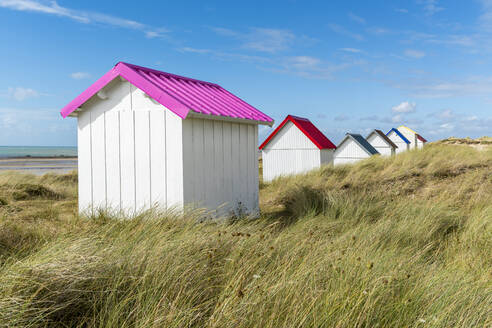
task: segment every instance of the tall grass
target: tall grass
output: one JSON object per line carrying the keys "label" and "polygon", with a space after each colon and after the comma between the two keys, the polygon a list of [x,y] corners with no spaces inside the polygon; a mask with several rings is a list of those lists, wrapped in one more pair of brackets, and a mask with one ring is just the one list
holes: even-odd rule
{"label": "tall grass", "polygon": [[[199,211],[189,211],[183,214],[148,212],[132,220],[121,220],[102,213],[91,218],[78,218],[76,212],[76,175],[68,175],[35,177],[21,174],[0,175],[0,221],[0,326],[17,327],[73,326],[136,327],[492,327],[492,151],[476,151],[466,146],[432,145],[420,151],[413,151],[391,158],[373,158],[353,166],[323,168],[305,175],[283,178],[261,186],[262,216],[256,220],[245,219],[222,222],[199,221]],[[14,193],[28,193],[29,198],[16,197]],[[43,191],[29,194],[26,189]]]}

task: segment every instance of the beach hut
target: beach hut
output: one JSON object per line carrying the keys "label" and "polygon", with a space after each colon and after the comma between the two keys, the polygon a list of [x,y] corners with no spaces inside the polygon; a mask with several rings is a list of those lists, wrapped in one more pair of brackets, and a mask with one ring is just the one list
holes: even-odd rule
{"label": "beach hut", "polygon": [[334,155],[334,164],[336,165],[352,163],[368,158],[371,156],[379,154],[379,152],[365,139],[359,134],[347,133],[344,139],[338,145]]}
{"label": "beach hut", "polygon": [[402,125],[398,127],[398,131],[400,131],[410,142],[410,149],[418,149],[423,148],[427,140],[424,138],[419,134],[410,128]]}
{"label": "beach hut", "polygon": [[324,164],[332,164],[335,145],[311,122],[305,118],[288,115],[284,120],[268,137],[259,148],[262,152],[263,170],[263,177],[264,181],[270,181],[279,176],[302,173],[319,167]]}
{"label": "beach hut", "polygon": [[121,62],[113,68],[61,110],[62,117],[72,116],[78,119],[78,142],[79,210],[83,212],[95,209],[111,209],[131,214],[154,207],[181,209],[188,204],[213,210],[220,206],[220,211],[212,214],[245,213],[258,213],[258,190],[259,192],[257,141],[259,124],[273,125],[272,119],[218,85]]}
{"label": "beach hut", "polygon": [[381,130],[375,129],[365,138],[382,156],[388,156],[395,155],[395,151],[399,147],[389,139]]}
{"label": "beach hut", "polygon": [[394,128],[393,128],[385,135],[399,148],[396,148],[396,152],[397,154],[403,152],[404,152],[410,149],[410,142],[398,129]]}

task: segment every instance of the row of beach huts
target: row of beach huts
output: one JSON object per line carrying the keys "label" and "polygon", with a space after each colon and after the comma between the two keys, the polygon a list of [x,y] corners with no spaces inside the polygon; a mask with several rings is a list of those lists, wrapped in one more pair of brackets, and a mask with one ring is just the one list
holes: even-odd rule
{"label": "row of beach huts", "polygon": [[284,120],[266,139],[261,145],[263,168],[263,178],[266,183],[278,177],[288,175],[303,173],[318,168],[322,165],[336,165],[354,163],[375,155],[390,156],[412,149],[423,147],[427,140],[413,130],[403,125],[397,128],[393,128],[385,134],[381,130],[375,129],[368,134],[366,138],[359,134],[347,133],[341,142],[336,147],[309,119],[290,115],[288,115]]}
{"label": "row of beach huts", "polygon": [[[131,64],[120,62],[60,110],[62,117],[76,117],[78,134],[78,188],[79,212],[84,213],[105,210],[131,215],[153,208],[182,210],[186,207],[198,207],[208,209],[211,216],[248,214],[255,216],[259,214],[258,125],[274,126],[273,119],[215,83],[206,82]],[[387,155],[422,146],[426,140],[408,128],[393,129],[386,135],[376,130],[365,139],[359,135],[349,133],[337,148],[308,120],[289,115],[262,145],[265,180],[270,180],[279,175],[302,172],[326,164],[348,163],[379,153]]]}

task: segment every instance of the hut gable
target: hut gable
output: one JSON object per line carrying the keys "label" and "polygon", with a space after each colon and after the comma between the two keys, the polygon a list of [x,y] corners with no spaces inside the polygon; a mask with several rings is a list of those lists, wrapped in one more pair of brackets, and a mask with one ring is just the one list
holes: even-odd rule
{"label": "hut gable", "polygon": [[370,156],[379,154],[379,152],[366,140],[359,134],[355,134],[347,133],[344,139],[340,143],[337,147],[334,156],[334,161],[335,165],[342,164],[352,163],[370,157]]}
{"label": "hut gable", "polygon": [[261,149],[298,149],[302,148],[309,149],[336,149],[335,145],[310,121],[308,119],[291,115],[288,115],[282,122],[259,147]]}
{"label": "hut gable", "polygon": [[401,125],[398,129],[410,142],[410,149],[418,148],[422,148],[423,146],[427,141],[427,140],[420,135],[415,131],[407,126]]}
{"label": "hut gable", "polygon": [[273,125],[272,119],[217,85],[120,62],[95,83],[61,110],[61,115],[77,117],[78,124],[79,190],[79,211],[83,212],[104,209],[132,214],[154,207],[167,208],[183,208],[186,204],[216,210],[213,215],[228,214],[232,212],[258,213],[258,124]]}
{"label": "hut gable", "polygon": [[319,167],[326,164],[332,164],[335,145],[311,122],[305,118],[288,115],[284,120],[261,145],[263,165],[263,175],[264,181],[270,181],[279,176],[302,173]]}
{"label": "hut gable", "polygon": [[410,149],[410,142],[398,129],[394,128],[393,128],[385,135],[399,148],[396,148],[396,154],[406,151]]}
{"label": "hut gable", "polygon": [[394,143],[380,130],[375,129],[365,138],[381,155],[385,156],[394,155],[396,149],[399,147]]}

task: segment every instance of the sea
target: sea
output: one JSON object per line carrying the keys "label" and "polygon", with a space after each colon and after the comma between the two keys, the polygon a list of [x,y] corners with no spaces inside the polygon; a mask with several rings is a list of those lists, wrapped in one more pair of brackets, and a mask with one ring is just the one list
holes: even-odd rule
{"label": "sea", "polygon": [[77,147],[62,147],[40,146],[0,146],[0,158],[18,158],[41,157],[45,158],[68,157],[77,157]]}

